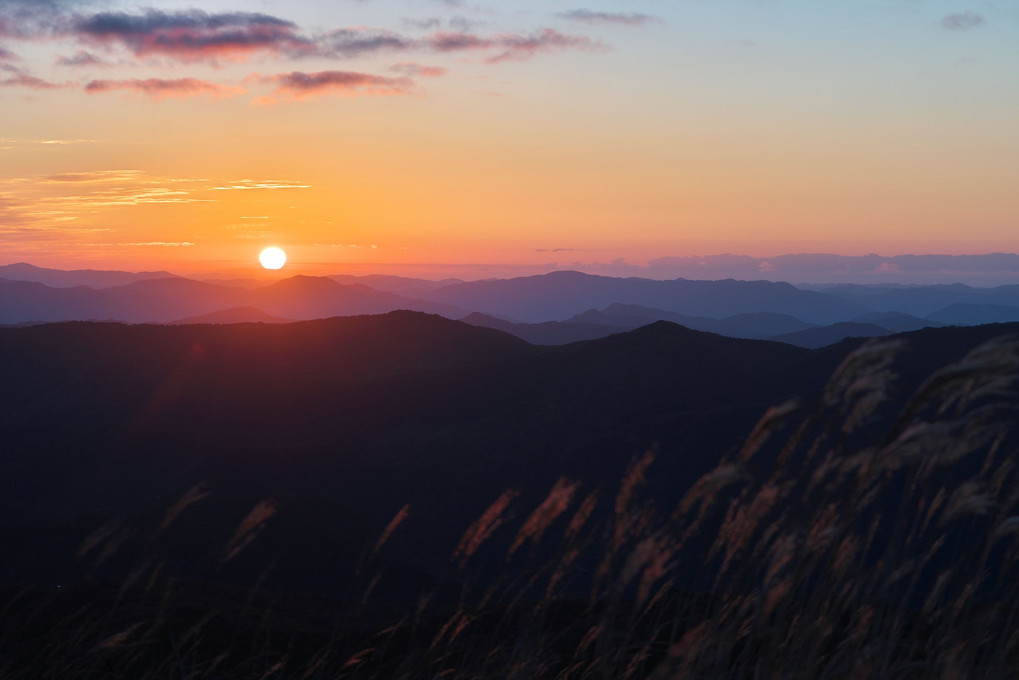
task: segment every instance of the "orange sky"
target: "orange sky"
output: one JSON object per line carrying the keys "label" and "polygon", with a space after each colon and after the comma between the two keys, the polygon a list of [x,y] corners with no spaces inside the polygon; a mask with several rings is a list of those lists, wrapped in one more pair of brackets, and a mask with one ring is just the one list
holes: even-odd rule
{"label": "orange sky", "polygon": [[257,252],[268,244],[288,250],[290,271],[486,272],[473,266],[576,267],[622,259],[637,265],[657,257],[729,252],[768,256],[784,252],[1015,252],[1019,207],[1019,9],[894,1],[834,10],[803,2],[665,3],[636,0],[579,4],[522,2],[514,5],[340,3],[331,9],[312,2],[205,3],[201,11],[182,1],[149,3],[3,0],[0,4],[0,264],[24,260],[42,266],[217,272],[257,270]]}

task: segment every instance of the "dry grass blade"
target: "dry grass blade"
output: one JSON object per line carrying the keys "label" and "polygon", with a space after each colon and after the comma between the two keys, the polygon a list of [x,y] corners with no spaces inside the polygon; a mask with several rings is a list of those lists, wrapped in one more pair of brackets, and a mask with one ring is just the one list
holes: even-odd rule
{"label": "dry grass blade", "polygon": [[580,486],[580,482],[571,481],[561,477],[556,483],[548,495],[531,514],[522,526],[508,552],[508,556],[512,556],[522,544],[529,539],[536,543],[540,542],[542,536],[553,521],[566,511]]}
{"label": "dry grass blade", "polygon": [[182,511],[191,505],[204,499],[211,495],[206,484],[199,483],[188,490],[166,513],[159,527],[159,531],[166,530]]}
{"label": "dry grass blade", "polygon": [[267,499],[259,502],[240,523],[225,548],[219,563],[225,563],[233,558],[256,538],[268,519],[275,515],[278,509],[276,499]]}
{"label": "dry grass blade", "polygon": [[380,536],[373,548],[372,553],[374,556],[379,551],[409,514],[409,505],[404,505],[396,514],[388,524]]}
{"label": "dry grass blade", "polygon": [[462,569],[466,562],[505,520],[505,514],[512,500],[520,494],[514,490],[506,490],[496,501],[466,530],[452,556],[452,560],[459,561]]}
{"label": "dry grass blade", "polygon": [[738,458],[743,464],[755,454],[765,442],[778,424],[787,416],[799,408],[800,404],[799,400],[789,400],[777,406],[770,407],[758,422],[746,440]]}

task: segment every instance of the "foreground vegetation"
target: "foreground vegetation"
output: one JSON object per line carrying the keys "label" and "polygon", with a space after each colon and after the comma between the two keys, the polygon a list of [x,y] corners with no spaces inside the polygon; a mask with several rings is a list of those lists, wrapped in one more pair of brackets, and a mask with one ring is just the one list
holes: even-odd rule
{"label": "foreground vegetation", "polygon": [[[142,563],[123,581],[6,588],[0,592],[0,678],[280,678],[308,680],[323,678],[908,678],[1012,677],[1019,661],[1019,480],[1014,383],[1019,367],[1019,340],[1002,337],[929,376],[910,398],[901,399],[891,369],[897,352],[909,351],[896,342],[866,343],[847,357],[816,402],[783,404],[768,410],[740,450],[727,455],[673,507],[659,507],[641,491],[656,468],[654,451],[635,459],[614,494],[589,489],[564,477],[535,508],[523,509],[514,490],[502,494],[466,531],[449,558],[456,581],[411,603],[386,601],[374,595],[381,573],[374,557],[398,535],[411,507],[401,511],[364,554],[349,597],[335,599],[179,582],[164,577],[155,563]],[[258,504],[224,544],[222,562],[236,558],[277,511],[271,500]],[[78,558],[98,563],[117,550],[110,535],[98,532],[83,544]],[[165,525],[205,498],[197,487],[166,513]]]}

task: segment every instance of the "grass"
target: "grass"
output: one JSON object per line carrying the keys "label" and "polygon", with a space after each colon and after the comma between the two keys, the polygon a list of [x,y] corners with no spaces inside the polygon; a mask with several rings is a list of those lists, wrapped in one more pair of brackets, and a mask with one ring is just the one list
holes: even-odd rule
{"label": "grass", "polygon": [[[698,678],[1012,678],[1019,661],[1019,482],[1014,384],[1019,366],[1019,340],[1001,337],[929,376],[907,400],[895,399],[894,359],[905,348],[894,342],[869,342],[846,358],[815,403],[788,403],[769,409],[738,451],[724,457],[672,507],[659,507],[641,492],[657,457],[650,452],[633,460],[615,494],[586,489],[574,480],[560,479],[533,510],[520,512],[516,491],[508,490],[468,527],[450,557],[460,595],[452,600],[426,594],[408,607],[373,600],[375,557],[414,508],[402,508],[362,558],[361,576],[350,598],[338,600],[176,582],[146,563],[124,582],[51,587],[5,588],[0,595],[0,678],[179,678],[183,680],[365,678],[675,679]],[[221,559],[228,562],[245,549],[278,508],[269,500],[257,505],[225,543]],[[83,559],[116,550],[111,534],[96,533],[83,546]],[[196,487],[168,511],[163,527],[207,495]]]}

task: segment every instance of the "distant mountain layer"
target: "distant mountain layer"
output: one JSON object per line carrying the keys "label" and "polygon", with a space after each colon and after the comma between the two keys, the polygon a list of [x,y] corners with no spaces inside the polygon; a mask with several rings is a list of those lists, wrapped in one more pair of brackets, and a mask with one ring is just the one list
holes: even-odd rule
{"label": "distant mountain layer", "polygon": [[842,322],[826,326],[812,328],[772,337],[771,340],[787,343],[806,348],[820,348],[840,342],[848,338],[865,338],[880,337],[891,335],[892,331],[874,324],[847,322]]}
{"label": "distant mountain layer", "polygon": [[60,288],[82,286],[94,288],[108,288],[147,279],[173,277],[174,275],[166,271],[132,272],[97,270],[73,270],[69,271],[37,267],[27,263],[16,263],[7,265],[0,265],[0,278],[10,280],[34,282]]}
{"label": "distant mountain layer", "polygon": [[256,308],[271,316],[289,319],[311,319],[335,316],[380,313],[401,309],[443,314],[452,317],[462,316],[467,312],[441,303],[413,299],[359,285],[343,285],[324,277],[295,276],[261,288],[249,289],[220,285],[181,278],[146,279],[115,287],[100,289],[84,287],[56,288],[33,282],[0,280],[0,324],[78,320],[114,320],[132,323],[156,322],[165,323],[237,308]]}
{"label": "distant mountain layer", "polygon": [[1004,285],[991,288],[977,288],[961,284],[908,286],[878,286],[846,285],[818,287],[821,292],[863,305],[880,312],[899,312],[921,317],[926,317],[950,305],[959,304],[999,305],[1010,307],[1019,307],[1019,285]]}
{"label": "distant mountain layer", "polygon": [[[12,279],[0,277],[0,326],[71,320],[114,320],[132,323],[224,323],[254,321],[298,320],[379,313],[403,309],[433,313],[456,319],[470,316],[469,323],[502,329],[536,344],[549,345],[589,340],[665,320],[696,330],[749,339],[775,339],[814,346],[826,339],[841,340],[840,333],[871,337],[884,331],[897,332],[947,325],[972,325],[1019,320],[1019,285],[977,289],[963,285],[910,286],[816,285],[809,290],[771,281],[706,281],[615,278],[565,271],[536,276],[467,282],[451,279],[436,281],[390,276],[292,276],[268,285],[251,280],[199,281],[157,272],[62,272],[20,264],[1,267]],[[69,283],[90,280],[96,285],[65,287],[30,279]]]}
{"label": "distant mountain layer", "polygon": [[217,311],[211,313],[177,320],[170,323],[177,324],[223,324],[246,323],[287,323],[295,320],[270,315],[255,307],[237,307]]}
{"label": "distant mountain layer", "polygon": [[615,303],[638,305],[687,315],[719,318],[748,313],[774,312],[795,317],[807,323],[824,324],[845,320],[874,310],[854,301],[813,291],[800,290],[788,284],[762,281],[694,281],[682,279],[663,281],[635,278],[618,279],[563,270],[544,275],[503,280],[481,281],[455,284],[422,294],[424,298],[465,309],[526,322],[565,319],[591,309],[600,309]]}

